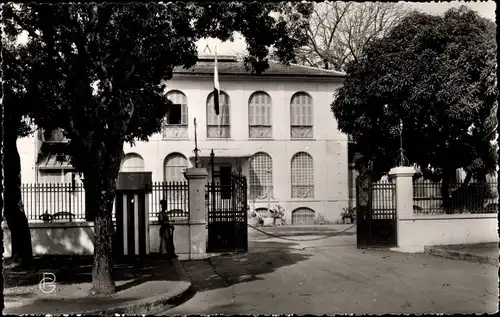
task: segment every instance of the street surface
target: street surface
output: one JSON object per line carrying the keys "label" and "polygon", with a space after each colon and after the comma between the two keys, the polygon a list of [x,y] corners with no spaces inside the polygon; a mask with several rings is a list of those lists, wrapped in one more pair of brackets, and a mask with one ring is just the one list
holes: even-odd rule
{"label": "street surface", "polygon": [[[312,242],[294,242],[268,237],[249,228],[249,253],[217,257],[206,260],[182,262],[196,289],[195,296],[181,305],[157,315],[216,314],[303,314],[374,313],[495,313],[498,309],[498,268],[494,266],[441,258],[424,254],[405,254],[383,250],[357,250],[354,229],[340,235]],[[285,235],[291,239],[310,239],[346,229],[348,225],[335,226],[266,228],[261,229],[274,234]]]}

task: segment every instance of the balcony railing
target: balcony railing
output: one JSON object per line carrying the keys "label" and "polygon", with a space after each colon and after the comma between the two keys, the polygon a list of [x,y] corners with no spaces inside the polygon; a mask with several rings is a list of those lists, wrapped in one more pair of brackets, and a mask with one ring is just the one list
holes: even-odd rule
{"label": "balcony railing", "polygon": [[163,134],[163,138],[188,138],[188,125],[164,125],[162,130]]}

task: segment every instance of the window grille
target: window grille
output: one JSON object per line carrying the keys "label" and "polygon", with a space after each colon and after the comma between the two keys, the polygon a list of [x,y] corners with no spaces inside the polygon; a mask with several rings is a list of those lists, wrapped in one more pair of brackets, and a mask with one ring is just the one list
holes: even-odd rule
{"label": "window grille", "polygon": [[260,152],[255,154],[254,154],[250,160],[250,194],[253,199],[267,199],[269,194],[271,199],[273,196],[272,161],[272,158],[266,153]]}
{"label": "window grille", "polygon": [[291,174],[292,198],[314,198],[314,174],[313,161],[312,157],[308,154],[304,152],[299,152],[292,157],[291,164]]}
{"label": "window grille", "polygon": [[267,207],[265,207],[267,208],[260,207],[262,208],[258,208],[254,211],[258,214],[263,217],[270,217],[272,216],[270,210],[269,211]]}
{"label": "window grille", "polygon": [[249,104],[249,134],[250,138],[272,138],[272,120],[272,102],[271,98],[267,93],[263,92],[256,92],[250,97]]}
{"label": "window grille", "polygon": [[291,138],[313,138],[313,106],[312,97],[307,94],[303,92],[299,92],[292,97],[290,109]]}
{"label": "window grille", "polygon": [[122,163],[120,170],[120,172],[137,172],[144,171],[144,161],[142,157],[140,155],[136,154],[128,154],[123,158]]}
{"label": "window grille", "polygon": [[299,208],[293,211],[292,212],[292,224],[295,225],[309,225],[314,224],[315,216],[315,212],[312,210],[308,208]]}
{"label": "window grille", "polygon": [[[213,92],[209,95],[207,103],[207,138],[230,138],[230,101],[229,97],[226,93],[221,91],[219,94],[219,115],[220,119],[217,118],[214,107],[214,99]],[[220,130],[218,124],[218,120],[220,120]]]}

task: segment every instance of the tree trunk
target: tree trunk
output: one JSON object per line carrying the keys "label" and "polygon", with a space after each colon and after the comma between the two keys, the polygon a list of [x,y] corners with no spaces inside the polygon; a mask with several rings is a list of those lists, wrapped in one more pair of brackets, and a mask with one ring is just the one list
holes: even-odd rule
{"label": "tree trunk", "polygon": [[19,153],[17,147],[17,127],[13,126],[6,126],[4,132],[4,158],[3,165],[7,167],[4,171],[4,215],[11,234],[11,252],[14,263],[26,266],[31,262],[33,254],[32,251],[31,236],[27,217],[24,211],[21,192],[21,166]]}
{"label": "tree trunk", "polygon": [[86,206],[94,216],[94,259],[92,275],[93,285],[90,293],[102,295],[114,293],[116,288],[113,278],[113,252],[114,228],[112,218],[112,212],[116,188],[116,182],[120,166],[121,156],[123,149],[123,141],[121,147],[114,145],[113,149],[105,150],[103,148],[98,156],[99,163],[90,165],[98,168],[84,171],[84,183],[86,195],[90,195],[86,201]]}
{"label": "tree trunk", "polygon": [[107,185],[109,182],[104,175],[97,179],[85,173],[85,177],[84,184],[87,197],[86,202],[86,207],[94,216],[94,259],[92,275],[92,281],[93,285],[91,291],[92,294],[110,294],[115,292],[116,288],[113,278],[113,236],[114,232],[112,218],[113,201],[115,193],[115,187]]}

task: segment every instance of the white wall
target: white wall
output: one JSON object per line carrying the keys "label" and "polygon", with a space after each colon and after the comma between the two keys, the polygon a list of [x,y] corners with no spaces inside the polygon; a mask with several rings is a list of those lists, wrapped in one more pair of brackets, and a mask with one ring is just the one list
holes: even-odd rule
{"label": "white wall", "polygon": [[[163,181],[163,168],[165,156],[173,152],[179,152],[188,158],[193,156],[194,142],[194,132],[193,119],[197,119],[198,147],[202,156],[209,156],[210,149],[214,148],[216,156],[250,156],[262,150],[273,158],[274,204],[279,203],[285,207],[287,214],[298,207],[310,207],[331,221],[339,220],[343,208],[348,206],[348,185],[347,136],[338,131],[336,121],[329,105],[333,102],[333,93],[342,84],[340,79],[318,80],[313,78],[301,79],[284,79],[264,77],[220,77],[220,89],[229,95],[231,102],[230,118],[231,122],[231,140],[206,140],[206,103],[208,95],[213,91],[213,77],[181,77],[174,75],[174,79],[167,81],[167,91],[180,90],[187,96],[188,106],[188,129],[189,139],[184,140],[174,139],[163,140],[161,132],[151,136],[149,142],[137,142],[133,147],[128,144],[124,146],[125,153],[137,153],[144,159],[145,171],[152,171],[153,181]],[[248,100],[254,91],[264,91],[272,97],[273,140],[248,139]],[[292,156],[299,151],[306,151],[314,158],[315,194],[314,199],[291,199],[290,178],[290,161]],[[313,139],[290,140],[290,104],[293,94],[300,91],[308,92],[313,97]],[[35,173],[36,145],[35,136],[18,140],[22,166],[22,183],[35,182]],[[257,201],[256,203],[267,204],[267,201]]]}
{"label": "white wall", "polygon": [[[142,156],[145,162],[145,170],[152,171],[154,181],[163,181],[163,167],[165,156],[177,151],[188,158],[193,156],[194,142],[194,117],[197,121],[198,147],[201,151],[199,155],[207,157],[213,147],[216,156],[250,156],[260,151],[268,153],[273,158],[273,171],[274,199],[272,205],[279,203],[286,209],[286,215],[289,220],[292,210],[301,207],[309,207],[331,221],[339,220],[343,208],[348,206],[348,187],[347,136],[338,131],[336,121],[329,105],[333,102],[333,93],[341,85],[341,81],[331,82],[319,81],[314,79],[297,81],[265,78],[231,78],[220,76],[220,89],[228,94],[231,102],[230,108],[231,138],[227,140],[206,139],[206,103],[208,95],[213,91],[213,79],[209,77],[175,77],[168,82],[166,91],[175,90],[181,91],[186,95],[188,104],[188,129],[189,139],[173,139],[163,140],[161,134],[156,134],[151,137],[149,142],[137,142],[135,146],[125,145],[125,153],[136,153]],[[248,139],[248,102],[251,94],[257,91],[264,91],[272,97],[272,111],[273,136],[272,140]],[[314,163],[315,192],[314,199],[291,199],[290,161],[293,155],[300,151],[305,151],[313,157]],[[292,95],[300,91],[305,91],[313,97],[313,139],[290,140],[290,104]],[[259,206],[267,206],[267,200],[255,202]]]}
{"label": "white wall", "polygon": [[498,220],[496,214],[459,214],[453,215],[418,216],[413,219],[409,219],[399,220],[398,233],[398,248],[412,252],[424,252],[424,246],[445,245],[470,244],[478,243],[495,242],[499,242],[498,229]]}
{"label": "white wall", "polygon": [[[93,254],[94,250],[94,228],[92,223],[86,222],[79,222],[75,223],[30,223],[31,236],[33,253],[36,256],[47,254],[70,255]],[[174,236],[174,243],[177,253],[181,259],[185,259],[189,257],[189,227],[186,222],[181,222],[175,225]],[[151,221],[149,230],[150,238],[150,253],[159,253],[160,238],[159,235],[159,226],[157,221]],[[12,252],[11,245],[11,235],[8,226],[4,223],[2,225],[4,241],[4,257],[10,257]]]}
{"label": "white wall", "polygon": [[17,146],[20,157],[21,165],[21,183],[35,183],[36,179],[36,172],[35,168],[38,149],[39,144],[36,139],[36,133],[31,135],[17,140]]}

